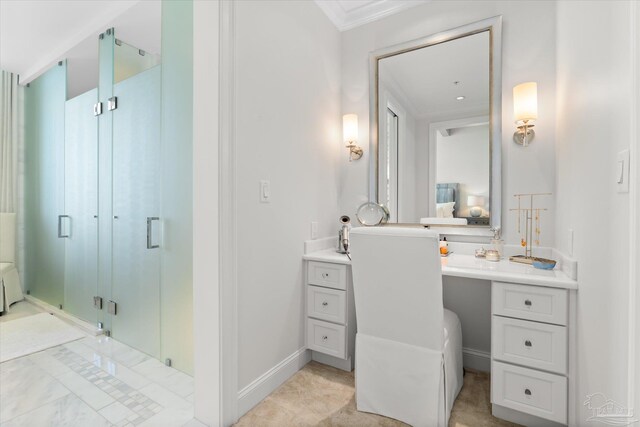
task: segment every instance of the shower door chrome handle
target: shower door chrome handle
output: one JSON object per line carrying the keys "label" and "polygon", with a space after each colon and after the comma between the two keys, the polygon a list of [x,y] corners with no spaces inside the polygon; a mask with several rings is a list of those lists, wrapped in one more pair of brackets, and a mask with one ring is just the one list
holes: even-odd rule
{"label": "shower door chrome handle", "polygon": [[58,238],[68,238],[71,236],[68,234],[62,234],[62,219],[65,218],[70,218],[70,216],[68,215],[58,215]]}
{"label": "shower door chrome handle", "polygon": [[154,245],[152,242],[152,225],[154,220],[155,220],[159,221],[159,217],[147,217],[146,221],[147,233],[147,249],[152,249],[159,248],[158,244]]}

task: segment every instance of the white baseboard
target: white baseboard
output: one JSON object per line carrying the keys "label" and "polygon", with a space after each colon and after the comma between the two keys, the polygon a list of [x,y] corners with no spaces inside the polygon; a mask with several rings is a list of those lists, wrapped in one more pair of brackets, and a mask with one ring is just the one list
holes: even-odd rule
{"label": "white baseboard", "polygon": [[322,364],[328,365],[347,372],[351,372],[354,368],[352,359],[350,357],[347,359],[342,359],[338,358],[315,351],[311,351],[311,356],[312,360],[316,361]]}
{"label": "white baseboard", "polygon": [[311,361],[311,353],[305,348],[301,348],[292,354],[248,385],[238,392],[238,419],[270,394],[303,367]]}
{"label": "white baseboard", "polygon": [[97,326],[76,317],[64,311],[41,300],[30,295],[25,295],[25,300],[47,312],[51,313],[64,320],[78,327],[88,334],[95,336],[100,335],[104,332],[96,327]]}
{"label": "white baseboard", "polygon": [[463,367],[483,372],[491,372],[491,357],[490,353],[473,349],[467,348],[463,348]]}

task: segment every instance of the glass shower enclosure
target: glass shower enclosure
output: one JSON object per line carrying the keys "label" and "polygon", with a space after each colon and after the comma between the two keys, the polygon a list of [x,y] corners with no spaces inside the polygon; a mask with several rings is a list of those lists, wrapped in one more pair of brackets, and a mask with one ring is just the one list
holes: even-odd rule
{"label": "glass shower enclosure", "polygon": [[100,213],[98,217],[99,263],[102,272],[98,277],[98,291],[107,311],[98,311],[102,326],[119,340],[160,359],[160,290],[161,224],[160,220],[161,86],[161,69],[158,58],[115,38],[114,30],[110,28],[100,37],[100,64],[99,97],[107,105],[98,116],[100,137],[99,174],[99,197]]}
{"label": "glass shower enclosure", "polygon": [[[99,327],[113,338],[189,373],[192,369],[191,320],[191,149],[191,66],[185,67],[185,45],[168,44],[166,65],[159,55],[146,52],[117,38],[114,29],[108,29],[99,36],[99,71],[97,87],[66,100],[67,63],[63,61],[32,82],[25,91],[26,126],[25,145],[25,285],[32,296]],[[185,18],[164,26],[168,11],[163,10],[163,34],[189,42],[190,16],[183,4],[178,14]],[[162,116],[177,107],[186,113],[174,121]],[[177,199],[182,203],[180,215],[175,216]],[[175,134],[186,135],[183,140],[175,140]]]}

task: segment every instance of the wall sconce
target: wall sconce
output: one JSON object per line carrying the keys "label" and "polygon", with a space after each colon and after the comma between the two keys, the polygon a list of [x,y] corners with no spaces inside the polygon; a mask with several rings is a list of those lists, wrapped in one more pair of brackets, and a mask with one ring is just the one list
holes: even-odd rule
{"label": "wall sconce", "polygon": [[349,161],[356,160],[361,158],[363,154],[363,149],[356,145],[358,137],[358,118],[356,114],[347,114],[343,116],[343,132],[345,145],[349,150]]}
{"label": "wall sconce", "polygon": [[476,218],[481,216],[483,212],[482,206],[484,206],[484,197],[471,195],[467,199],[467,205],[470,209],[470,216]]}
{"label": "wall sconce", "polygon": [[537,120],[537,82],[526,82],[518,85],[514,87],[513,92],[514,114],[518,130],[514,134],[514,142],[525,147],[534,139],[535,135],[533,128],[535,120]]}

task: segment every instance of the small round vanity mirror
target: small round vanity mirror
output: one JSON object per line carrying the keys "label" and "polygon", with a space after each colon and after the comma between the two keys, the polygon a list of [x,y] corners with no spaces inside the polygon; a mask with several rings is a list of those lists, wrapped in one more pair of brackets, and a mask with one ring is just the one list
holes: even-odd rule
{"label": "small round vanity mirror", "polygon": [[357,211],[356,216],[361,225],[368,226],[376,226],[384,224],[388,221],[389,217],[389,212],[387,208],[382,205],[372,202],[366,202],[359,207]]}

